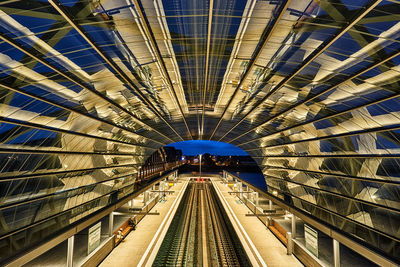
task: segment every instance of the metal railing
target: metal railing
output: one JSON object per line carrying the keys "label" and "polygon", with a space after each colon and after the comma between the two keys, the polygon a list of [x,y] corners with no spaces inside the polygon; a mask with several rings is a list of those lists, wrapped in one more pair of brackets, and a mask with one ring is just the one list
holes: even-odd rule
{"label": "metal railing", "polygon": [[314,227],[318,230],[322,232],[337,241],[357,252],[357,253],[381,266],[398,266],[396,263],[368,247],[363,245],[362,243],[356,241],[341,231],[333,228],[329,225],[311,215],[306,213],[298,208],[287,204],[281,199],[269,193],[264,190],[245,181],[243,179],[236,175],[224,170],[222,178],[225,182],[234,181],[238,181],[250,188],[253,191],[258,193],[260,197],[270,200],[277,205],[295,216],[301,219],[306,223]]}

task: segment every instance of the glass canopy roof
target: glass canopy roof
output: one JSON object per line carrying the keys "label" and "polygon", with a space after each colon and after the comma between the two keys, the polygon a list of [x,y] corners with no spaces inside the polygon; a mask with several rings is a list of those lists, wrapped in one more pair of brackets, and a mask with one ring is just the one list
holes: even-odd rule
{"label": "glass canopy roof", "polygon": [[[60,1],[8,0],[0,2],[0,247],[10,247],[1,258],[17,252],[33,243],[34,226],[53,220],[75,221],[109,204],[109,193],[118,186],[109,182],[122,177],[134,177],[146,158],[161,146],[183,140],[200,139],[227,142],[246,150],[262,168],[270,193],[277,192],[277,196],[289,204],[367,244],[389,257],[399,260],[400,250],[400,66],[400,1],[298,0],[294,1],[220,0],[68,0]],[[86,209],[65,215],[65,211],[87,202]],[[28,213],[34,202],[37,211]],[[135,181],[127,179],[125,186]]]}

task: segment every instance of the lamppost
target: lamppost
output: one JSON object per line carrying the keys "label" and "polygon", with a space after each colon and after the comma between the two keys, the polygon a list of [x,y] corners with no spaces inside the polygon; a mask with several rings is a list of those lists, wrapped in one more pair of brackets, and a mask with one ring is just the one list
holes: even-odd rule
{"label": "lamppost", "polygon": [[202,158],[202,154],[199,154],[200,162],[199,162],[200,176],[200,180],[202,175],[201,174]]}

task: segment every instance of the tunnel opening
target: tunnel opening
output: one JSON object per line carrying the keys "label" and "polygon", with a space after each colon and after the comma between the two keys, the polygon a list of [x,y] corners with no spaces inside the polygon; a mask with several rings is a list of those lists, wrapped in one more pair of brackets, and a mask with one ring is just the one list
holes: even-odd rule
{"label": "tunnel opening", "polygon": [[257,162],[244,150],[228,143],[222,142],[203,140],[189,140],[169,144],[157,150],[146,159],[143,165],[139,168],[138,175],[138,181],[140,181],[164,172],[179,165],[180,162],[184,164],[178,168],[179,174],[198,174],[200,170],[204,173],[217,174],[221,174],[226,171],[238,176],[238,177],[267,192],[267,185],[263,174]]}

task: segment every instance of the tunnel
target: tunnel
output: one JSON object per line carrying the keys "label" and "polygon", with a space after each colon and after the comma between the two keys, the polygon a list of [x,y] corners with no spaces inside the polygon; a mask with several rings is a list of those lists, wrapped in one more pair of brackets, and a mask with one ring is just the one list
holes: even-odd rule
{"label": "tunnel", "polygon": [[313,1],[201,0],[125,0],[101,1],[83,0],[13,0],[0,2],[0,263],[16,257],[77,222],[85,219],[131,193],[149,157],[160,152],[165,145],[188,140],[210,140],[224,142],[241,148],[253,158],[262,172],[267,185],[267,194],[279,201],[356,241],[383,256],[399,263],[400,247],[400,105],[399,93],[400,35],[400,4],[391,0],[360,1],[330,0]]}

